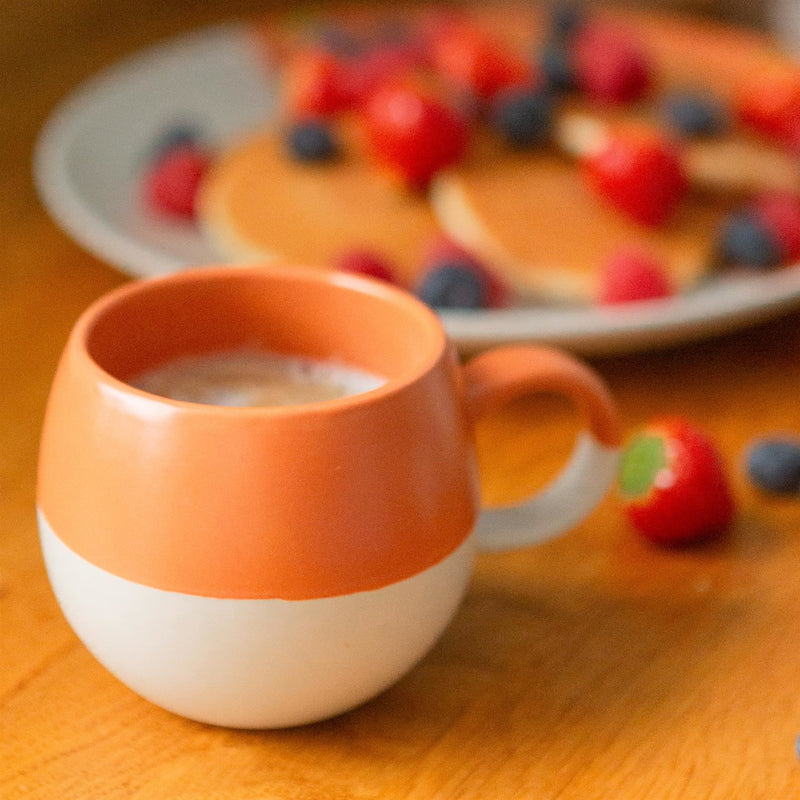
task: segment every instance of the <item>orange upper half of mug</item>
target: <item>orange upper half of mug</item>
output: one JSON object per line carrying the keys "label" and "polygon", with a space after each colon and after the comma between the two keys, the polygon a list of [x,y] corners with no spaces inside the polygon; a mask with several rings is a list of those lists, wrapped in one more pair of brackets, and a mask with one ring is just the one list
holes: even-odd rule
{"label": "orange upper half of mug", "polygon": [[[427,569],[454,550],[470,532],[476,512],[477,482],[455,357],[434,314],[410,295],[370,280],[293,267],[207,267],[128,285],[102,298],[82,315],[69,338],[53,384],[42,437],[38,498],[40,509],[57,535],[75,552],[114,575],[158,588],[216,597],[305,599],[379,588]],[[140,372],[182,356],[244,348],[338,361],[387,378],[380,388],[337,400],[276,408],[230,408],[169,400],[134,389],[126,381]]]}

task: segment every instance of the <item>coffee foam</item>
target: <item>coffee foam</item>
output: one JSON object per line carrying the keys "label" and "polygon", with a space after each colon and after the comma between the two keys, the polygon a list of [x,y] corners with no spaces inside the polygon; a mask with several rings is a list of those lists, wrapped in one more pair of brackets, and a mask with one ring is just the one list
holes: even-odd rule
{"label": "coffee foam", "polygon": [[285,406],[333,400],[366,392],[377,388],[385,382],[384,378],[351,366],[332,361],[314,359],[255,350],[242,350],[185,356],[143,372],[128,381],[136,388],[171,399],[211,405],[239,407],[270,406]]}

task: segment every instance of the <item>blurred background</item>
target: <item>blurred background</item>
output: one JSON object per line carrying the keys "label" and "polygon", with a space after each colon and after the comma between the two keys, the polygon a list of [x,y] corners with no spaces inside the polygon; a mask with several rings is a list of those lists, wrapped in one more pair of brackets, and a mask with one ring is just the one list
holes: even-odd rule
{"label": "blurred background", "polygon": [[[100,0],[4,0],[0,28],[0,105],[0,199],[0,225],[19,221],[8,216],[41,214],[31,183],[19,186],[20,162],[30,163],[33,142],[49,114],[70,90],[100,70],[154,42],[208,24],[251,16],[272,8],[299,9],[313,6],[312,2],[285,3],[250,0]],[[687,12],[759,28],[777,25],[791,43],[800,48],[800,0],[628,0],[629,5]]]}

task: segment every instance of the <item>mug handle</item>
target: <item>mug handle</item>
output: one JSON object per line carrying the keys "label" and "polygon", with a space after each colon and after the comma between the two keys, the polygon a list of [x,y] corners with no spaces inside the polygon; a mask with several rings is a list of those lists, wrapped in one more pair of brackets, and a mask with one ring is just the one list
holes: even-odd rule
{"label": "mug handle", "polygon": [[579,435],[568,463],[550,483],[531,498],[517,505],[482,511],[474,531],[479,550],[490,551],[517,549],[551,539],[576,526],[601,502],[616,478],[622,434],[619,413],[608,389],[599,376],[586,365],[560,350],[539,346],[518,345],[495,348],[475,357],[463,366],[468,410],[474,419],[490,412],[517,398],[538,393],[553,393],[567,397],[585,417],[587,426]]}

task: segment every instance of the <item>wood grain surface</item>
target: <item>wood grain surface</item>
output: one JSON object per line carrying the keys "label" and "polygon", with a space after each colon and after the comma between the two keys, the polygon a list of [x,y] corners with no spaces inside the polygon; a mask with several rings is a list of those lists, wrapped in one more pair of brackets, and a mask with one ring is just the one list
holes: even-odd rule
{"label": "wood grain surface", "polygon": [[[63,343],[75,318],[92,299],[128,279],[83,251],[56,227],[37,202],[29,174],[35,134],[56,102],[80,80],[145,44],[201,24],[254,11],[254,3],[57,0],[27,4],[14,0],[4,5],[0,37],[0,379],[0,797],[51,800],[125,798],[178,800],[400,798],[406,800],[535,798],[539,800],[787,800],[800,796],[800,767],[795,750],[800,718],[800,498],[776,499],[757,493],[742,476],[741,457],[750,439],[775,430],[800,431],[800,313],[716,340],[645,354],[594,359],[618,399],[628,432],[653,415],[671,412],[690,416],[717,438],[740,506],[731,536],[711,546],[680,550],[655,549],[630,532],[613,495],[574,533],[529,551],[480,557],[466,601],[438,645],[409,675],[374,701],[337,719],[300,729],[266,732],[229,731],[182,720],[141,700],[100,667],[68,628],[49,589],[38,545],[34,511],[38,438],[49,384]],[[567,408],[553,400],[513,408],[479,432],[488,493],[494,499],[518,495],[553,474],[569,448],[576,422]]]}

